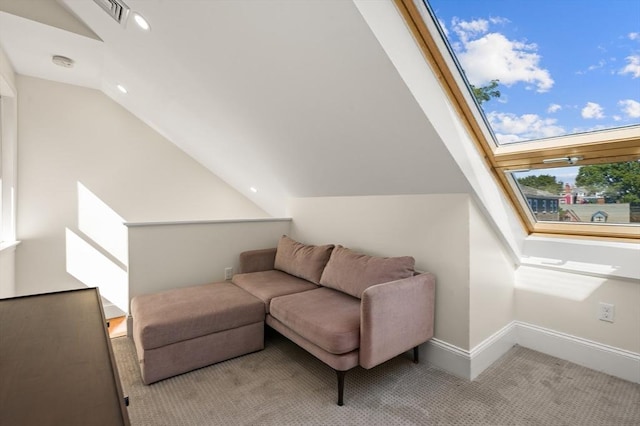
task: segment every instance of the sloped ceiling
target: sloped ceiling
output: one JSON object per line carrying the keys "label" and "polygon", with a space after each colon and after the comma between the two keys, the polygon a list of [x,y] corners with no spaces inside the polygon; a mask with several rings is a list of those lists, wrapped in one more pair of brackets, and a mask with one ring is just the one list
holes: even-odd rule
{"label": "sloped ceiling", "polygon": [[[8,13],[0,11],[0,42],[18,73],[100,89],[275,217],[285,214],[287,197],[413,194],[470,192],[468,184],[367,25],[351,1],[169,1],[129,0],[125,3],[151,23],[151,31],[145,33],[130,20],[121,26],[91,0],[59,0],[59,4],[102,40]],[[51,53],[72,57],[77,62],[73,70],[57,67],[51,63]],[[126,87],[129,94],[123,95],[116,88],[117,83]],[[34,8],[40,2],[53,0],[31,0]]]}

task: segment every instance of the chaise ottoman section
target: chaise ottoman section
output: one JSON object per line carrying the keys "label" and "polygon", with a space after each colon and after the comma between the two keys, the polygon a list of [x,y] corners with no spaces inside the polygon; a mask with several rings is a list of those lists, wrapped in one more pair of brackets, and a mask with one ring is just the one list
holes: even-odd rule
{"label": "chaise ottoman section", "polygon": [[135,344],[143,382],[147,384],[203,367],[264,348],[264,329],[265,307],[263,302],[240,288],[228,282],[216,283],[175,289],[163,292],[134,297],[131,303],[131,311],[133,318],[133,338]]}

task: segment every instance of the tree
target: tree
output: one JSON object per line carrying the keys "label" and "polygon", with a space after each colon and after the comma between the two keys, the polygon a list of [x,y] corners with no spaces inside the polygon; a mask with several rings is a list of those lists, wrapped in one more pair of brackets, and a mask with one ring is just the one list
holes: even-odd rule
{"label": "tree", "polygon": [[488,101],[492,98],[498,98],[502,95],[499,90],[497,90],[499,80],[493,79],[488,85],[479,87],[475,87],[474,85],[470,85],[472,91],[474,96],[479,104]]}
{"label": "tree", "polygon": [[555,176],[547,175],[540,175],[538,176],[528,176],[517,179],[519,184],[522,185],[542,190],[554,194],[561,194],[563,187],[563,182],[558,182]]}
{"label": "tree", "polygon": [[603,193],[604,197],[614,202],[631,203],[640,203],[640,163],[635,161],[621,163],[600,164],[581,166],[576,177],[576,185],[585,188],[590,191]]}

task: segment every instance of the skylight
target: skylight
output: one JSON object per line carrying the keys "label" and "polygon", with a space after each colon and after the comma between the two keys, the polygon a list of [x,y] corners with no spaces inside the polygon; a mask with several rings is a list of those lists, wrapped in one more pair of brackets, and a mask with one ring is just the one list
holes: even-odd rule
{"label": "skylight", "polygon": [[485,121],[491,130],[496,144],[501,145],[638,125],[640,121],[640,2],[588,0],[578,3],[571,1],[518,2],[499,0],[468,1],[428,0],[431,11],[437,19],[455,57],[477,99]]}
{"label": "skylight", "polygon": [[604,2],[589,0],[578,3],[566,0],[536,2],[415,0],[395,1],[453,105],[504,193],[518,213],[529,233],[640,239],[640,92],[640,3],[621,1]]}

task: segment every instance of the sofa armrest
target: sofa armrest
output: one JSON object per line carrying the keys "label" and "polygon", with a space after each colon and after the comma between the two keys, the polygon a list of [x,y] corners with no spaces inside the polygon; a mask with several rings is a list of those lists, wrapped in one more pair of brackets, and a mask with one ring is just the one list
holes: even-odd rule
{"label": "sofa armrest", "polygon": [[276,252],[276,248],[270,248],[268,249],[254,250],[242,252],[239,259],[240,263],[240,273],[260,272],[274,269]]}
{"label": "sofa armrest", "polygon": [[433,336],[434,324],[435,277],[429,273],[424,273],[408,278],[372,286],[365,290],[362,297],[361,307],[360,352],[360,366],[369,369],[425,342]]}

